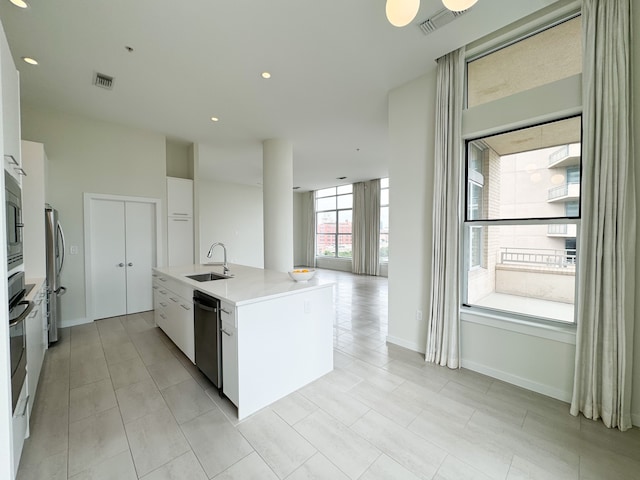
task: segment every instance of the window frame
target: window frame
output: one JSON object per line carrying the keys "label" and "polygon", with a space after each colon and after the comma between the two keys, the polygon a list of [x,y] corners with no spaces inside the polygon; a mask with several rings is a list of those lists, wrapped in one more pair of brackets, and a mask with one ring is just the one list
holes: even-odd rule
{"label": "window frame", "polygon": [[[316,259],[340,259],[351,260],[353,256],[353,249],[350,256],[340,256],[340,237],[350,237],[352,246],[353,232],[349,233],[343,233],[339,231],[340,221],[340,212],[350,211],[353,215],[353,184],[347,184],[318,190],[314,194],[315,210],[315,243],[316,247],[315,256]],[[331,233],[323,232],[318,232],[318,218],[320,214],[328,213],[329,212],[335,212],[335,232]],[[318,240],[318,235],[334,235],[334,250],[333,255],[319,255],[317,250]],[[331,209],[317,210],[318,199],[322,199],[331,198],[335,198],[336,209]],[[351,196],[351,208],[339,208],[339,197],[346,197]],[[318,196],[319,192],[324,192],[333,189],[335,193],[330,195],[324,195]],[[350,190],[347,192],[337,193],[343,188],[349,186]]]}
{"label": "window frame", "polygon": [[[382,194],[383,190],[387,190],[387,192],[390,192],[389,185],[389,181],[388,177],[380,179],[380,197],[381,201],[380,206],[381,213],[383,208],[387,208],[390,213],[389,207],[390,203],[389,198],[389,193],[387,196],[387,203],[382,203]],[[387,241],[387,249],[389,245],[389,230],[385,233],[382,232],[382,223],[380,226],[379,239],[379,253],[382,247],[382,235],[386,235]],[[383,257],[379,254],[379,263],[384,264],[388,264],[389,260],[389,257]],[[386,186],[383,185],[385,178],[386,180]]]}

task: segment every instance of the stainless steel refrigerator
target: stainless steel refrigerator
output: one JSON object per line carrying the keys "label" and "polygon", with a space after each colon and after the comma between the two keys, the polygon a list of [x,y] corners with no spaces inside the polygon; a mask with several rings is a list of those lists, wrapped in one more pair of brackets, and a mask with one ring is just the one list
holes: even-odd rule
{"label": "stainless steel refrigerator", "polygon": [[61,226],[58,220],[58,212],[49,205],[45,205],[45,227],[46,249],[46,281],[47,303],[47,317],[49,333],[49,344],[53,343],[58,340],[59,334],[58,330],[60,321],[60,297],[65,293],[66,288],[60,285],[60,275],[64,264],[65,254],[65,247],[64,234]]}

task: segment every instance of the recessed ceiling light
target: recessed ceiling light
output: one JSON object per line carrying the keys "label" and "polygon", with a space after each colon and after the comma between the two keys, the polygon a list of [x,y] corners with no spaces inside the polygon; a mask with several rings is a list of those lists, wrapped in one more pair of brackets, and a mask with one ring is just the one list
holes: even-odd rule
{"label": "recessed ceiling light", "polygon": [[211,117],[211,121],[216,122],[220,121],[219,120],[219,118],[217,117]]}
{"label": "recessed ceiling light", "polygon": [[270,73],[265,71],[264,73],[263,71],[261,75],[263,79],[267,79],[271,78],[271,74]]}
{"label": "recessed ceiling light", "polygon": [[24,0],[10,0],[11,3],[20,8],[25,9],[29,6],[28,5]]}
{"label": "recessed ceiling light", "polygon": [[23,61],[31,65],[38,65],[38,61],[33,58],[29,57],[22,57]]}

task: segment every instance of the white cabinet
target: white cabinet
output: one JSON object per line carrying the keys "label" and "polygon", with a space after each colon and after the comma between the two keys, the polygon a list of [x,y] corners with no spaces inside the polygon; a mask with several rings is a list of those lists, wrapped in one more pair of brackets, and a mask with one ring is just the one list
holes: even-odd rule
{"label": "white cabinet", "polygon": [[178,216],[193,217],[193,181],[189,179],[176,178],[172,177],[167,177],[167,215],[171,217]]}
{"label": "white cabinet", "polygon": [[44,206],[46,201],[46,181],[48,161],[45,153],[43,144],[35,142],[22,141],[22,161],[25,169],[29,174],[23,178],[22,186],[23,200],[22,204],[24,249],[24,265],[25,271],[29,277],[46,277],[46,271]]}
{"label": "white cabinet", "polygon": [[185,217],[168,217],[168,266],[184,265],[193,263],[193,219]]}
{"label": "white cabinet", "polygon": [[193,311],[192,292],[189,288],[172,281],[164,276],[154,273],[153,291],[154,297],[154,318],[157,324],[174,343],[191,361],[195,364],[195,340]]}
{"label": "white cabinet", "polygon": [[28,409],[29,399],[27,382],[25,382],[21,391],[12,420],[13,452],[14,470],[13,474],[15,478],[17,472],[28,427]]}
{"label": "white cabinet", "polygon": [[168,266],[192,264],[194,255],[193,210],[193,180],[170,177],[167,177],[167,220],[168,224],[167,228],[168,238]]}
{"label": "white cabinet", "polygon": [[32,311],[26,319],[27,364],[27,377],[29,404],[28,410],[30,415],[32,410],[41,371],[48,342],[46,314],[45,286],[42,286],[35,295],[34,300],[35,305]]}
{"label": "white cabinet", "polygon": [[19,74],[14,65],[10,50],[7,42],[3,39],[0,43],[0,62],[2,102],[2,131],[4,147],[4,158],[5,169],[21,183],[21,174],[25,172],[21,169],[20,132],[20,101]]}
{"label": "white cabinet", "polygon": [[223,393],[237,406],[239,402],[238,367],[238,341],[236,324],[235,309],[231,304],[225,302],[221,302],[221,326],[222,348],[222,373]]}

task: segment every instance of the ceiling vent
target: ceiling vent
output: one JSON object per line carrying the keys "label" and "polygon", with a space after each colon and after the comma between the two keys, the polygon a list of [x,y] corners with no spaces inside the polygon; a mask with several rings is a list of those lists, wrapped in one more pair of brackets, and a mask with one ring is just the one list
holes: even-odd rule
{"label": "ceiling vent", "polygon": [[97,72],[96,73],[94,79],[94,85],[108,90],[112,90],[114,78],[110,76]]}
{"label": "ceiling vent", "polygon": [[454,12],[444,8],[436,13],[426,20],[420,23],[419,26],[425,35],[427,35],[449,23],[470,10],[470,9],[465,10],[458,12]]}

